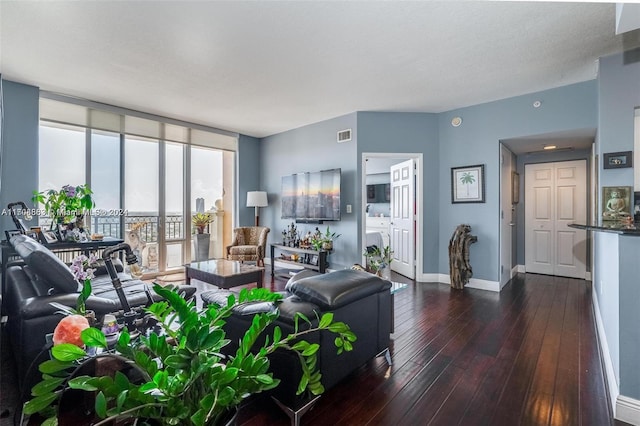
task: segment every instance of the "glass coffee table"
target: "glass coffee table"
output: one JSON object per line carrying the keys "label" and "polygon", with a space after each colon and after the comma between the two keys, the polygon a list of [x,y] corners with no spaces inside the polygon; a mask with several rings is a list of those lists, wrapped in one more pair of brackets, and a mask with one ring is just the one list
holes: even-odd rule
{"label": "glass coffee table", "polygon": [[193,262],[185,265],[186,281],[188,286],[192,278],[224,289],[256,282],[258,288],[262,288],[264,268],[239,262],[222,259],[215,259],[201,262]]}
{"label": "glass coffee table", "polygon": [[405,289],[409,286],[405,283],[391,281],[392,285],[390,289],[391,297],[391,332],[393,333],[395,329],[395,297],[394,297],[396,293]]}

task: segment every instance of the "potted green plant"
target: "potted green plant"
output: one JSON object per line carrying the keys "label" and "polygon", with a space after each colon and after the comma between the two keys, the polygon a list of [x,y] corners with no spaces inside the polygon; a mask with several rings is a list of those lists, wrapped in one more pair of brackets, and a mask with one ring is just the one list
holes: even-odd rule
{"label": "potted green plant", "polygon": [[53,230],[57,223],[73,223],[79,228],[84,228],[84,214],[95,206],[92,196],[93,192],[87,185],[81,185],[75,186],[69,185],[65,185],[59,190],[50,189],[41,192],[33,191],[32,202],[42,204],[46,213],[52,220],[50,228]]}
{"label": "potted green plant", "polygon": [[206,261],[209,257],[209,250],[210,234],[204,232],[209,224],[213,222],[214,218],[210,213],[197,213],[192,216],[192,224],[196,229],[196,233],[193,238],[194,242],[195,260],[198,261]]}
{"label": "potted green plant", "polygon": [[331,232],[330,228],[328,225],[327,228],[323,236],[322,237],[322,248],[325,250],[332,250],[333,248],[333,244],[334,240],[335,240],[341,236],[341,234],[337,234],[336,232]]}
{"label": "potted green plant", "polygon": [[[57,418],[60,398],[66,389],[86,391],[95,395],[95,414],[102,419],[97,425],[114,419],[133,418],[154,419],[162,424],[219,425],[249,395],[274,388],[280,383],[269,370],[269,355],[279,349],[293,351],[299,357],[303,375],[298,387],[298,393],[308,392],[317,395],[324,391],[320,374],[316,369],[318,344],[311,344],[302,339],[305,335],[322,330],[334,333],[338,353],[351,350],[356,337],[345,323],[333,321],[333,314],[325,313],[315,326],[301,314],[296,317],[295,332],[284,337],[278,326],[259,348],[253,348],[260,336],[277,317],[278,313],[260,313],[255,315],[251,324],[246,331],[234,356],[226,358],[220,352],[228,342],[223,327],[233,308],[239,304],[256,301],[278,302],[282,296],[264,289],[242,290],[237,297],[229,296],[226,307],[210,305],[203,311],[196,310],[195,303],[185,301],[175,290],[155,285],[154,290],[167,301],[155,303],[148,309],[149,314],[158,321],[159,330],[133,339],[127,330],[123,329],[116,344],[117,357],[140,371],[141,381],[132,381],[118,370],[114,376],[72,375],[75,370],[82,371],[82,365],[94,358],[88,356],[89,349],[107,349],[105,334],[94,328],[82,330],[81,337],[87,349],[66,343],[54,346],[51,351],[53,359],[44,362],[39,366],[44,379],[32,389],[33,398],[23,406],[26,414],[39,413],[47,417],[46,424],[53,425]],[[299,326],[301,321],[309,323],[308,327]]]}
{"label": "potted green plant", "polygon": [[[382,277],[383,273],[388,276],[389,269],[393,258],[393,252],[388,245],[381,249],[376,246],[366,249],[363,254],[366,260],[366,267],[367,271]],[[389,278],[386,275],[385,278]]]}

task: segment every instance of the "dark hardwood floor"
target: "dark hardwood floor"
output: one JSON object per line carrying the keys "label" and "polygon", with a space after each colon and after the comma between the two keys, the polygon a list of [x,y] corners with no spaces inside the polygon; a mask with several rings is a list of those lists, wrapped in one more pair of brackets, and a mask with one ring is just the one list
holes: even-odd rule
{"label": "dark hardwood floor", "polygon": [[[395,329],[391,345],[393,365],[388,367],[383,357],[372,360],[322,396],[314,409],[303,417],[303,425],[595,425],[621,425],[613,420],[606,396],[604,374],[596,337],[589,281],[530,274],[519,274],[498,294],[472,289],[456,291],[445,285],[430,283],[414,283],[396,274],[393,279],[410,283],[409,287],[395,295]],[[247,404],[240,412],[240,425],[289,425],[288,419],[268,398],[260,397]],[[285,278],[276,278],[270,286],[275,290],[282,290]]]}
{"label": "dark hardwood floor", "polygon": [[[409,287],[395,294],[395,328],[390,347],[394,363],[390,368],[383,357],[371,360],[338,385],[325,393],[313,409],[302,418],[302,425],[493,425],[623,425],[613,420],[606,396],[604,375],[597,343],[592,307],[590,283],[579,280],[521,273],[509,283],[500,294],[473,289],[453,290],[445,284],[415,283],[395,273],[392,280],[409,283]],[[267,397],[259,396],[247,402],[239,412],[239,425],[290,425],[287,416]],[[0,405],[6,417],[0,415],[0,425],[11,425],[16,394],[11,361],[5,344],[2,351]],[[283,290],[287,277],[277,277],[272,281],[268,271],[264,285],[273,290]],[[211,289],[207,284],[201,283],[201,290]]]}

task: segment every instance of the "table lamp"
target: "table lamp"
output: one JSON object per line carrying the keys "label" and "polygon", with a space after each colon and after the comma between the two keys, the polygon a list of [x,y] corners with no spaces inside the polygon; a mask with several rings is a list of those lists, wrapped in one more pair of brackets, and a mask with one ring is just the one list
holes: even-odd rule
{"label": "table lamp", "polygon": [[247,207],[255,207],[255,226],[259,226],[259,208],[268,206],[267,197],[267,193],[263,191],[249,191],[247,194]]}

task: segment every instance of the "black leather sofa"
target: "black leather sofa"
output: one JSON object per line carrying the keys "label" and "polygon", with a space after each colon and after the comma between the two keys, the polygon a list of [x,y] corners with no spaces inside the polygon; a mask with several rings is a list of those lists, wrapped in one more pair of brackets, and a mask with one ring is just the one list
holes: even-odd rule
{"label": "black leather sofa", "polygon": [[[226,355],[235,353],[238,343],[250,325],[253,317],[258,312],[279,311],[279,317],[266,333],[272,335],[273,327],[280,326],[284,335],[294,332],[294,315],[299,311],[317,325],[316,312],[320,316],[326,312],[333,312],[335,321],[345,322],[357,336],[353,351],[338,355],[334,342],[335,335],[324,331],[304,336],[307,341],[320,344],[317,363],[324,387],[328,390],[369,360],[389,349],[391,326],[391,283],[367,272],[352,270],[341,270],[325,274],[320,274],[306,270],[292,277],[287,284],[284,300],[277,304],[267,303],[249,303],[235,308],[233,315],[227,319],[225,330],[231,342],[225,349]],[[271,370],[282,383],[272,391],[272,396],[294,412],[302,409],[309,400],[309,396],[296,397],[297,387],[301,377],[301,371],[298,359],[292,352],[282,351],[271,357]],[[202,294],[203,302],[225,305],[230,292],[225,290],[214,290]]]}
{"label": "black leather sofa", "polygon": [[[43,351],[47,334],[52,333],[62,316],[57,308],[49,303],[54,302],[75,308],[79,290],[79,283],[75,280],[71,271],[54,253],[33,239],[24,235],[18,235],[11,238],[10,242],[23,261],[6,269],[6,294],[3,301],[7,316],[6,330],[17,365],[17,371],[23,396],[40,377],[37,367],[40,362],[48,357],[48,353]],[[95,312],[97,318],[102,318],[105,314],[117,312],[122,309],[119,299],[104,265],[96,269],[96,277],[92,281],[92,294],[86,302],[86,308]],[[143,306],[149,302],[144,283],[139,280],[134,280],[123,272],[123,264],[115,258],[115,266],[131,307]],[[196,288],[182,285],[180,289],[187,298],[193,297]],[[151,291],[150,294],[154,301],[162,300],[159,296]]]}

